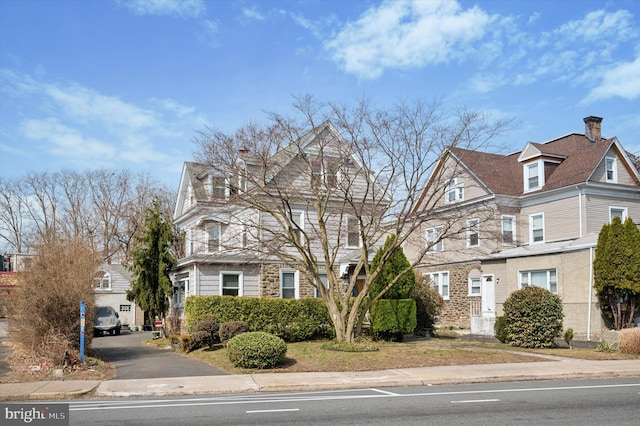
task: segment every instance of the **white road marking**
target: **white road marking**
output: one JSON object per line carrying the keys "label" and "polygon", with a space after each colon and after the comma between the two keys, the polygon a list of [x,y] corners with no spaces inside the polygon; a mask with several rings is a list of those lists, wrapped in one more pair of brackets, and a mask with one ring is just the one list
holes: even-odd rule
{"label": "white road marking", "polygon": [[451,401],[452,404],[471,403],[479,403],[494,402],[498,402],[501,400],[497,399],[485,399],[483,400],[467,400],[455,401]]}
{"label": "white road marking", "polygon": [[276,409],[272,410],[252,410],[246,411],[247,414],[264,413],[270,413],[289,412],[296,412],[301,411],[298,409]]}
{"label": "white road marking", "polygon": [[372,391],[381,393],[386,395],[393,396],[400,396],[400,394],[391,392],[378,389],[373,388],[369,389]]}

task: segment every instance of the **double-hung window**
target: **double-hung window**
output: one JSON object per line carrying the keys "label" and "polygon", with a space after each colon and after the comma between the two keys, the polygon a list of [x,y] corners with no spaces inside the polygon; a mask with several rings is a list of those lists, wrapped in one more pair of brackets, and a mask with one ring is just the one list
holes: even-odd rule
{"label": "double-hung window", "polygon": [[212,253],[220,251],[221,249],[222,225],[219,223],[214,223],[206,226],[207,246],[207,252]]}
{"label": "double-hung window", "polygon": [[431,281],[433,288],[438,290],[439,294],[441,295],[444,300],[449,300],[449,271],[444,271],[440,272],[429,273],[428,275]]}
{"label": "double-hung window", "polygon": [[467,247],[475,247],[479,246],[479,219],[472,219],[466,221],[467,229]]}
{"label": "double-hung window", "polygon": [[290,214],[291,227],[290,229],[292,233],[295,237],[301,243],[303,242],[304,218],[303,212],[299,211],[292,211]]}
{"label": "double-hung window", "polygon": [[529,216],[530,239],[530,243],[535,243],[544,242],[545,238],[544,233],[544,213],[539,213],[537,214],[533,214]]}
{"label": "double-hung window", "polygon": [[347,247],[360,247],[360,234],[359,232],[360,228],[358,218],[354,217],[347,217]]}
{"label": "double-hung window", "polygon": [[606,181],[609,182],[616,183],[617,181],[617,159],[614,157],[606,157],[605,160],[606,177]]}
{"label": "double-hung window", "polygon": [[426,239],[428,250],[434,252],[443,251],[443,241],[442,237],[443,227],[434,227],[426,229]]}
{"label": "double-hung window", "polygon": [[516,240],[515,227],[515,216],[503,215],[501,218],[501,226],[502,244],[514,244]]}
{"label": "double-hung window", "polygon": [[456,178],[452,178],[449,182],[446,189],[446,202],[451,203],[458,201],[462,201],[464,198],[464,190],[463,183]]}
{"label": "double-hung window", "polygon": [[520,288],[528,286],[535,286],[543,288],[555,294],[558,293],[557,273],[555,268],[553,269],[542,270],[522,271],[520,273]]}
{"label": "double-hung window", "polygon": [[239,272],[220,272],[220,284],[221,282],[220,291],[221,295],[226,296],[242,296],[243,274]]}
{"label": "double-hung window", "polygon": [[535,190],[541,188],[544,184],[543,161],[537,161],[532,163],[526,164],[524,166],[524,191],[530,191]]}
{"label": "double-hung window", "polygon": [[286,299],[295,299],[299,298],[298,275],[297,271],[293,270],[281,270],[280,275],[281,298]]}
{"label": "double-hung window", "polygon": [[469,278],[469,296],[481,296],[481,278]]}
{"label": "double-hung window", "polygon": [[97,290],[107,291],[111,290],[111,278],[109,273],[104,271],[99,271],[94,278],[94,288]]}

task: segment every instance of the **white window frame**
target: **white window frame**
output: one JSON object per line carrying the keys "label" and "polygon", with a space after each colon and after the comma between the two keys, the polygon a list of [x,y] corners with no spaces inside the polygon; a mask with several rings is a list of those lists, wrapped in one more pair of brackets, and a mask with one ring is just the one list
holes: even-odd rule
{"label": "white window frame", "polygon": [[284,299],[284,290],[285,292],[284,283],[284,276],[291,274],[293,275],[293,283],[294,287],[293,288],[294,292],[293,297],[287,297],[287,299],[300,299],[299,278],[299,271],[292,269],[281,269],[279,274],[280,292],[280,298]]}
{"label": "white window frame", "polygon": [[[360,224],[358,218],[354,216],[347,216],[347,235],[346,248],[357,248],[361,247],[362,243],[360,236]],[[351,238],[355,232],[358,241],[356,245],[351,244]],[[356,229],[352,230],[351,228],[354,221]]]}
{"label": "white window frame", "polygon": [[453,203],[465,200],[464,199],[464,183],[459,181],[458,178],[452,178],[447,185],[445,195],[445,203]]}
{"label": "white window frame", "polygon": [[[214,222],[209,224],[205,227],[206,239],[206,253],[213,253],[218,252],[222,250],[222,245],[221,243],[223,230],[222,229],[222,224],[218,222]],[[217,247],[211,248],[211,243],[215,243],[213,242],[217,241]]]}
{"label": "white window frame", "polygon": [[[617,157],[605,157],[605,178],[606,182],[614,183],[618,183],[617,162]],[[608,176],[611,174],[611,177]]]}
{"label": "white window frame", "polygon": [[444,228],[441,226],[437,226],[435,227],[431,227],[426,229],[425,236],[427,245],[436,242],[436,243],[429,247],[428,252],[442,252],[444,249],[443,239],[441,237]]}
{"label": "white window frame", "polygon": [[435,290],[436,286],[438,291],[441,296],[442,296],[443,300],[449,300],[450,290],[450,276],[449,271],[437,271],[435,272],[427,273]]}
{"label": "white window frame", "polygon": [[[467,245],[468,248],[475,247],[480,247],[480,240],[479,236],[480,230],[480,222],[478,218],[473,218],[475,219],[470,219],[466,221]],[[476,239],[476,243],[472,245],[472,238],[475,234]]]}
{"label": "white window frame", "polygon": [[224,276],[229,276],[236,275],[238,278],[238,292],[237,297],[243,297],[243,271],[219,271],[219,295],[224,295],[224,285],[223,287],[224,280]]}
{"label": "white window frame", "polygon": [[186,273],[176,274],[175,278],[175,283],[173,287],[173,307],[184,307],[184,302],[186,298],[189,293],[189,277],[190,275],[187,271]]}
{"label": "white window frame", "polygon": [[624,223],[628,216],[628,209],[627,207],[615,206],[609,206],[609,222],[613,222],[612,221],[614,217],[613,211],[620,211],[621,213],[620,218],[621,216],[621,221]]}
{"label": "white window frame", "polygon": [[[99,270],[94,278],[94,289],[98,291],[112,291],[112,282],[110,273],[103,270]],[[98,276],[101,272],[103,276]]]}
{"label": "white window frame", "polygon": [[538,274],[545,273],[546,275],[545,282],[546,280],[545,286],[538,285],[538,287],[544,288],[554,294],[558,294],[558,276],[556,268],[548,268],[550,269],[527,270],[523,271],[519,271],[518,275],[519,283],[519,288],[521,289],[527,286],[537,284],[532,284],[532,274]]}
{"label": "white window frame", "polygon": [[185,251],[187,256],[192,255],[194,251],[193,230],[194,229],[188,228],[186,233],[185,244]]}
{"label": "white window frame", "polygon": [[[320,278],[320,280],[325,288],[328,289],[328,276],[326,271],[320,270],[318,274]],[[316,298],[321,296],[319,291],[317,287],[315,289],[315,296]]]}
{"label": "white window frame", "polygon": [[[546,242],[545,235],[545,226],[544,213],[529,214],[529,240],[530,244],[538,244]],[[542,239],[539,241],[534,241],[534,231],[537,229],[534,229],[534,218],[540,216],[542,225],[541,229],[542,233]]]}
{"label": "white window frame", "polygon": [[[516,217],[512,215],[501,215],[501,234],[502,244],[508,245],[512,245],[516,244]],[[511,241],[505,241],[505,221],[509,221],[511,224]]]}
{"label": "white window frame", "polygon": [[228,179],[222,176],[216,176],[210,175],[211,184],[211,198],[215,200],[220,200],[228,198]]}
{"label": "white window frame", "polygon": [[[482,292],[482,278],[478,277],[479,278],[469,278],[468,281],[468,296],[471,297],[480,297]],[[477,289],[477,291],[473,290]]]}
{"label": "white window frame", "polygon": [[[524,187],[524,192],[533,191],[539,189],[543,187],[545,183],[544,168],[544,163],[542,160],[538,160],[523,165]],[[532,186],[530,181],[531,177],[531,170],[535,167],[537,171],[537,186]]]}
{"label": "white window frame", "polygon": [[[304,243],[304,228],[305,218],[304,211],[300,210],[292,210],[289,214],[289,218],[292,224],[292,225],[297,224],[300,229],[294,226],[290,227],[292,232],[297,233],[300,244]],[[294,219],[294,215],[299,215],[299,223]]]}

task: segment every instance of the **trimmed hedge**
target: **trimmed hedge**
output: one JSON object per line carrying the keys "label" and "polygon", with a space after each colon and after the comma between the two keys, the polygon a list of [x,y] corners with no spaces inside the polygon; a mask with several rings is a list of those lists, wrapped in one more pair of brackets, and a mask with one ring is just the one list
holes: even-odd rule
{"label": "trimmed hedge", "polygon": [[556,339],[560,336],[563,327],[563,310],[560,298],[547,290],[536,286],[528,286],[520,290],[513,292],[506,300],[503,305],[507,336],[507,342],[514,346],[533,348],[557,347]]}
{"label": "trimmed hedge", "polygon": [[333,326],[326,307],[321,299],[280,299],[222,296],[189,296],[185,302],[185,310],[190,329],[196,321],[206,315],[211,314],[220,324],[235,321],[243,321],[247,323],[250,332],[257,331],[262,331],[273,334],[288,342],[292,342],[335,337]]}
{"label": "trimmed hedge", "polygon": [[371,330],[374,338],[381,338],[386,340],[401,341],[404,334],[413,332],[416,327],[417,321],[417,316],[416,301],[413,299],[380,299],[373,304],[370,309]]}
{"label": "trimmed hedge", "polygon": [[213,349],[215,345],[220,342],[219,332],[220,326],[213,315],[205,315],[194,323],[194,326],[192,334],[194,345],[199,348],[207,346],[209,349]]}
{"label": "trimmed hedge", "polygon": [[284,360],[287,349],[285,342],[280,338],[271,334],[263,332],[248,332],[236,336],[227,342],[227,348],[229,360],[237,367],[246,368],[255,368],[262,369],[275,367]]}

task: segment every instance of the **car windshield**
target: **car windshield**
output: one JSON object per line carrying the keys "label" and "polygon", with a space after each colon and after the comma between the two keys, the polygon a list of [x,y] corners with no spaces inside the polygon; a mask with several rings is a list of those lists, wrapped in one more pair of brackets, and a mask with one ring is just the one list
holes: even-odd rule
{"label": "car windshield", "polygon": [[109,316],[113,315],[110,308],[108,307],[98,307],[97,310],[96,316],[104,317],[105,316]]}

